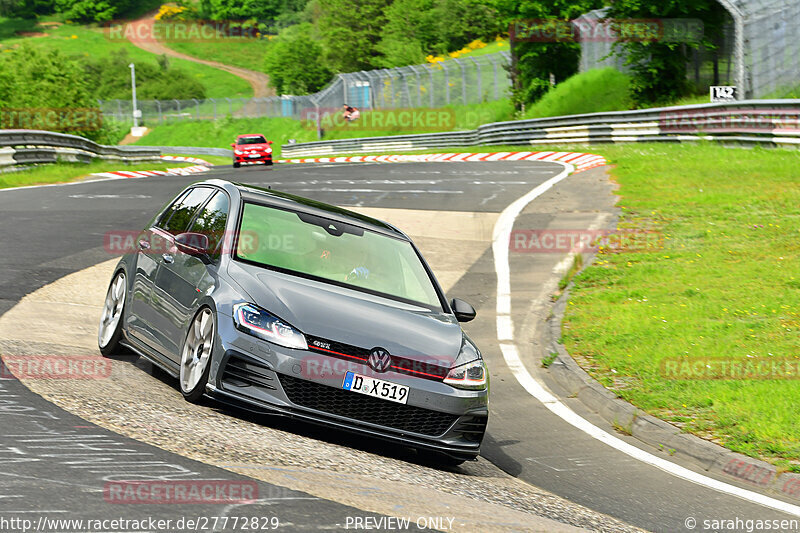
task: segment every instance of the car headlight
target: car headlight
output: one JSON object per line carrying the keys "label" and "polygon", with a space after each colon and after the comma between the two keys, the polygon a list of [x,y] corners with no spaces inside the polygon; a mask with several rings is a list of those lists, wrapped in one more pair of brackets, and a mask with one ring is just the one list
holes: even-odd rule
{"label": "car headlight", "polygon": [[237,329],[276,344],[290,348],[306,350],[308,346],[304,335],[293,327],[266,311],[252,304],[244,303],[234,306],[233,319]]}
{"label": "car headlight", "polygon": [[265,151],[266,154],[270,154],[272,153],[272,149],[271,148],[267,148]]}
{"label": "car headlight", "polygon": [[238,155],[242,155],[243,153],[242,151],[238,150],[234,150],[234,154]]}
{"label": "car headlight", "polygon": [[[469,390],[482,390],[486,388],[488,384],[488,372],[479,350],[469,340],[465,338],[459,355],[456,361],[456,366],[452,367],[443,381],[446,383],[457,388]],[[464,363],[461,361],[469,361]]]}

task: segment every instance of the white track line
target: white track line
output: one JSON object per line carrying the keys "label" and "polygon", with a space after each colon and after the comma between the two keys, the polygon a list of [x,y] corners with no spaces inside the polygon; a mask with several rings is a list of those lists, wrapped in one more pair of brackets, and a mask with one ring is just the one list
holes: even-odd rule
{"label": "white track line", "polygon": [[513,320],[511,314],[511,303],[510,268],[508,259],[510,236],[516,218],[529,203],[561,181],[575,170],[571,164],[555,161],[564,166],[564,171],[546,181],[511,204],[500,215],[494,227],[492,247],[497,275],[497,337],[505,362],[523,388],[553,413],[577,429],[633,458],[662,470],[670,474],[705,487],[796,516],[800,516],[800,507],[708,477],[651,454],[622,440],[595,426],[574,412],[535,380],[523,364],[513,340]]}

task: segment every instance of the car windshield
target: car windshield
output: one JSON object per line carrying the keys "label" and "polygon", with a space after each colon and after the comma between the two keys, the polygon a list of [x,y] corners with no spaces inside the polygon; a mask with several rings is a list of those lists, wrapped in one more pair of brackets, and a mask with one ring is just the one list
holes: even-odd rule
{"label": "car windshield", "polygon": [[274,269],[339,285],[409,303],[420,304],[432,310],[441,310],[441,303],[430,276],[410,242],[317,216],[250,203],[246,203],[243,210],[236,250],[236,258]]}
{"label": "car windshield", "polygon": [[252,136],[250,137],[242,137],[238,139],[237,144],[241,145],[256,144],[263,144],[267,142],[263,136]]}

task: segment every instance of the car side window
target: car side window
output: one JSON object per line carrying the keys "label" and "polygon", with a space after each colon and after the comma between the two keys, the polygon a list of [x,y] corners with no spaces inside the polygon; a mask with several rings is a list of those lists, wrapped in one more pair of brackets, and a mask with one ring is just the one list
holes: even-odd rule
{"label": "car side window", "polygon": [[160,225],[161,228],[173,235],[177,235],[186,231],[199,207],[210,197],[214,190],[207,187],[196,187],[189,192],[180,202],[175,205],[169,218],[165,218]]}
{"label": "car side window", "polygon": [[165,223],[169,221],[173,214],[176,209],[180,206],[182,201],[186,198],[190,191],[184,191],[181,195],[172,202],[163,212],[155,224],[155,226],[160,228],[164,228]]}
{"label": "car side window", "polygon": [[201,233],[209,237],[210,245],[209,249],[214,252],[212,255],[218,255],[218,249],[225,235],[225,229],[228,217],[229,203],[228,195],[218,190],[215,194],[198,213],[189,231],[196,233]]}

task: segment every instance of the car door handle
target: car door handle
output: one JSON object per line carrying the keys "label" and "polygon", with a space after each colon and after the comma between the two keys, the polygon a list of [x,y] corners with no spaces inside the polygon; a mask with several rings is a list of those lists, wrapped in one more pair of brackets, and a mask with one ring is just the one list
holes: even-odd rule
{"label": "car door handle", "polygon": [[141,240],[138,242],[140,249],[144,250],[149,249],[151,247],[149,242],[145,240]]}
{"label": "car door handle", "polygon": [[174,257],[170,254],[166,253],[162,255],[162,257],[165,263],[170,264],[172,264],[174,261]]}

